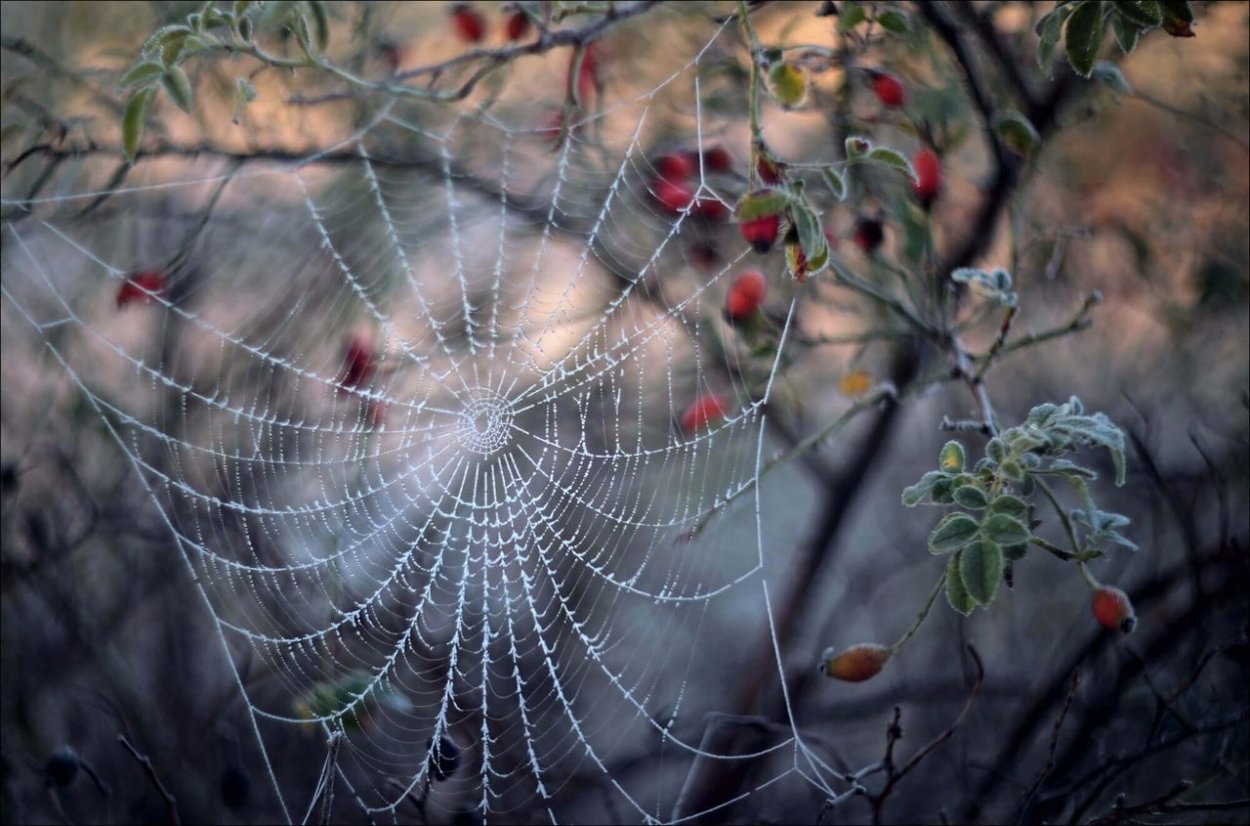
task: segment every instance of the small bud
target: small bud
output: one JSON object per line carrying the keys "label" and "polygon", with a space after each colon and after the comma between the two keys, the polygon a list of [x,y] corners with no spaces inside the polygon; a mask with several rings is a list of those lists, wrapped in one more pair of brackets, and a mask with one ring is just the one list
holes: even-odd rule
{"label": "small bud", "polygon": [[826,649],[822,657],[821,671],[829,677],[849,682],[861,682],[870,679],[880,672],[893,653],[888,646],[871,643],[861,643],[850,647],[835,656],[833,648]]}
{"label": "small bud", "polygon": [[1091,603],[1091,608],[1098,623],[1109,630],[1118,631],[1127,634],[1132,632],[1136,625],[1136,616],[1130,599],[1123,590],[1110,586],[1103,586],[1095,591]]}
{"label": "small bud", "polygon": [[905,103],[906,93],[904,86],[898,78],[888,73],[875,73],[872,82],[874,92],[881,104],[886,107],[895,108],[900,107]]}
{"label": "small bud", "polygon": [[758,311],[764,300],[766,293],[766,279],[758,270],[748,269],[739,274],[732,283],[726,298],[725,312],[731,319],[740,321],[750,317]]}
{"label": "small bud", "polygon": [[73,748],[67,746],[63,746],[51,753],[43,767],[43,773],[49,784],[61,788],[67,787],[76,779],[81,763],[81,759]]}

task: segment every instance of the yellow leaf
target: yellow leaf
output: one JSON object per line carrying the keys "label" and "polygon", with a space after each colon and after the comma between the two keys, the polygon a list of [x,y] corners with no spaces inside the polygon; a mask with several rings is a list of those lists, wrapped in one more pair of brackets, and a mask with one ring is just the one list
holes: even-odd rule
{"label": "yellow leaf", "polygon": [[770,89],[774,95],[782,105],[788,108],[793,108],[801,105],[807,93],[808,79],[807,73],[802,69],[786,62],[777,62],[770,68],[768,76]]}
{"label": "yellow leaf", "polygon": [[839,392],[848,397],[858,397],[870,390],[873,385],[872,377],[864,370],[855,370],[845,374],[839,379],[838,386]]}

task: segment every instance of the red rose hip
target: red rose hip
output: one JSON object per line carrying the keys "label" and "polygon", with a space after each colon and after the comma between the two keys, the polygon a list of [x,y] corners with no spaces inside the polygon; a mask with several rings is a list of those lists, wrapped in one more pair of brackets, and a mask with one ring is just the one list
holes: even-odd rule
{"label": "red rose hip", "polygon": [[897,108],[903,106],[906,98],[906,92],[904,86],[898,78],[886,73],[878,73],[873,77],[872,84],[874,93],[882,105],[891,108]]}
{"label": "red rose hip", "polygon": [[912,184],[913,193],[921,204],[928,208],[937,197],[942,187],[942,173],[940,160],[937,154],[931,148],[921,148],[913,157],[912,162],[916,177]]}
{"label": "red rose hip", "polygon": [[758,270],[748,269],[739,274],[732,283],[726,298],[725,312],[732,320],[744,320],[757,312],[762,305],[766,295],[767,289],[765,277]]}
{"label": "red rose hip", "polygon": [[453,28],[457,36],[463,41],[469,43],[478,43],[485,37],[486,21],[478,11],[466,5],[459,4],[451,8],[450,15]]}
{"label": "red rose hip", "polygon": [[1134,630],[1136,623],[1135,613],[1130,599],[1123,590],[1110,586],[1103,586],[1096,590],[1091,600],[1091,609],[1098,623],[1109,630],[1120,631],[1127,634]]}

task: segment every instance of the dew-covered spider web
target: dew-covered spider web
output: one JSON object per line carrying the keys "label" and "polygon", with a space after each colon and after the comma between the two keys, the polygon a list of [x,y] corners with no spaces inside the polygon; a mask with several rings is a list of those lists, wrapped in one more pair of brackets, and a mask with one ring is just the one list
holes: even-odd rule
{"label": "dew-covered spider web", "polygon": [[[506,86],[452,105],[366,97],[321,120],[298,151],[269,151],[263,138],[226,152],[175,152],[143,158],[120,183],[109,180],[116,163],[87,156],[58,165],[33,199],[6,185],[3,289],[6,323],[27,324],[44,356],[76,391],[150,495],[204,598],[185,611],[210,613],[223,650],[213,661],[233,671],[285,817],[301,822],[348,798],[372,821],[443,820],[469,810],[490,821],[681,821],[759,793],[836,795],[828,758],[786,718],[747,740],[713,735],[714,712],[726,710],[773,621],[766,571],[782,569],[786,552],[765,542],[756,478],[772,451],[764,418],[792,311],[776,256],[760,260],[724,218],[744,186],[748,139],[740,106],[710,103],[731,90],[718,66],[745,60],[732,26],[710,26],[681,66],[621,101],[606,93],[560,128],[563,83],[557,73],[527,81],[520,63]],[[772,354],[762,358],[721,312],[731,278],[748,263],[768,272]],[[695,200],[675,211],[657,199],[657,157],[693,147]],[[327,761],[321,775],[298,777],[272,755],[275,739],[295,737]],[[740,787],[698,792],[723,764],[742,763]],[[712,169],[698,148],[726,147],[736,165]],[[691,406],[711,400],[714,414],[691,418]]]}

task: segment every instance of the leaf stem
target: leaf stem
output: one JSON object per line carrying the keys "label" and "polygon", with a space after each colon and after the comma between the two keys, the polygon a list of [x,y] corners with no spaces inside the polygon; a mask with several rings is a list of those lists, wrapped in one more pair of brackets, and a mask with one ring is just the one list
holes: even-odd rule
{"label": "leaf stem", "polygon": [[917,632],[929,614],[946,580],[946,574],[944,570],[935,583],[923,607],[918,613],[914,622],[901,638],[891,646],[891,654],[897,653]]}

